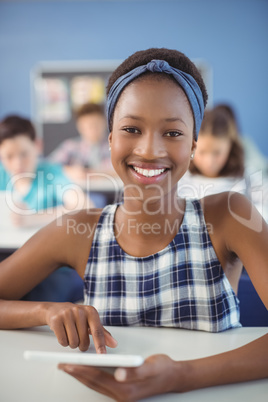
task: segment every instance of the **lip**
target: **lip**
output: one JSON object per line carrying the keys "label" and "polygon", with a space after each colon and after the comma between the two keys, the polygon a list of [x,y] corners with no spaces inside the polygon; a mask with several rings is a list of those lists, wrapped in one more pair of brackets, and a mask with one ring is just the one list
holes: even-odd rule
{"label": "lip", "polygon": [[170,169],[170,167],[166,165],[159,163],[155,163],[137,162],[129,162],[128,165],[130,167],[134,166],[138,168],[151,170],[164,169]]}
{"label": "lip", "polygon": [[[164,165],[147,164],[141,163],[143,164],[138,164],[134,163],[136,164],[128,164],[129,169],[135,180],[139,182],[141,184],[156,184],[160,182],[164,179],[165,179],[170,169],[165,167],[162,166]],[[147,177],[137,172],[133,169],[133,166],[144,169],[149,169],[147,170],[156,169],[166,169],[164,172],[158,175],[150,177]]]}

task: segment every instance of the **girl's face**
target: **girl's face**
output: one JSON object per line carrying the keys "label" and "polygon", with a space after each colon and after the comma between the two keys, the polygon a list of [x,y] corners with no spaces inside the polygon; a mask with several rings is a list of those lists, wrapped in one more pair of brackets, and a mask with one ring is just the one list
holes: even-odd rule
{"label": "girl's face", "polygon": [[86,142],[92,143],[96,143],[101,142],[107,132],[106,118],[103,116],[97,113],[93,113],[93,114],[84,115],[78,118],[76,125],[77,125],[77,129],[80,135]]}
{"label": "girl's face", "polygon": [[38,155],[38,149],[37,144],[28,137],[22,134],[9,139],[5,139],[2,143],[0,147],[0,158],[3,165],[10,175],[20,174],[27,173],[34,173],[36,168],[37,161]]}
{"label": "girl's face", "polygon": [[159,194],[168,193],[172,190],[176,189],[178,181],[189,167],[191,153],[195,148],[196,144],[193,138],[194,121],[191,109],[186,96],[183,91],[177,84],[167,80],[150,77],[134,82],[128,85],[121,95],[114,112],[113,127],[109,137],[111,148],[112,163],[117,173],[127,187],[135,186],[141,190],[154,193],[158,191]]}
{"label": "girl's face", "polygon": [[198,168],[202,175],[213,178],[219,176],[220,172],[225,165],[228,159],[230,153],[231,147],[231,140],[227,138],[222,138],[216,137],[209,133],[204,132],[200,134],[198,139],[197,146],[193,162],[196,167]]}

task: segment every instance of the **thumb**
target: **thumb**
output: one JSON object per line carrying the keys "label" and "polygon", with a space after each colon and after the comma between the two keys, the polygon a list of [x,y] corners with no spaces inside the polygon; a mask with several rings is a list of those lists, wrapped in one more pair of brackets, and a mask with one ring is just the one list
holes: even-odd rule
{"label": "thumb", "polygon": [[147,361],[145,361],[141,366],[134,368],[117,368],[114,373],[114,378],[119,382],[133,382],[137,381],[144,380],[147,378],[152,376],[154,372],[154,370],[151,363]]}

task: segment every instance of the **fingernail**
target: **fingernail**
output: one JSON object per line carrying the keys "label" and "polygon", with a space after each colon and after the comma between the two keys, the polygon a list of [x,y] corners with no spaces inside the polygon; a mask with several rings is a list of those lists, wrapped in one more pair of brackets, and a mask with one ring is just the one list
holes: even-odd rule
{"label": "fingernail", "polygon": [[109,331],[107,331],[108,333],[117,344],[117,341]]}
{"label": "fingernail", "polygon": [[97,351],[97,353],[102,354],[106,354],[107,353],[106,348],[102,346],[103,347],[99,347]]}
{"label": "fingernail", "polygon": [[117,381],[122,381],[126,380],[127,374],[126,370],[121,368],[120,368],[115,371],[114,376]]}

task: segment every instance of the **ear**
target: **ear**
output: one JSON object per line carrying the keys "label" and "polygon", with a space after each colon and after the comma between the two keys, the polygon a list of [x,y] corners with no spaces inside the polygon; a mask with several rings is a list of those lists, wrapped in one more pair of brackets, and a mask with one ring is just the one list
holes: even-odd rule
{"label": "ear", "polygon": [[197,146],[197,141],[193,139],[191,151],[191,152],[193,155],[195,151]]}
{"label": "ear", "polygon": [[108,138],[108,142],[110,147],[111,147],[112,141],[112,132],[110,132]]}

